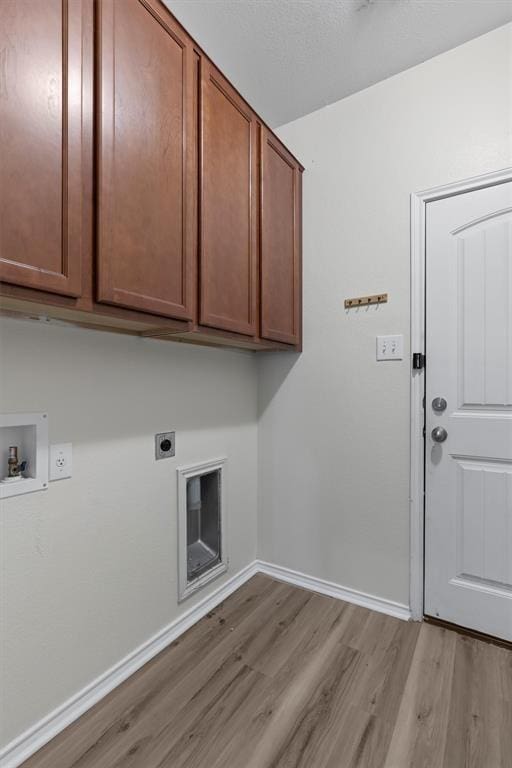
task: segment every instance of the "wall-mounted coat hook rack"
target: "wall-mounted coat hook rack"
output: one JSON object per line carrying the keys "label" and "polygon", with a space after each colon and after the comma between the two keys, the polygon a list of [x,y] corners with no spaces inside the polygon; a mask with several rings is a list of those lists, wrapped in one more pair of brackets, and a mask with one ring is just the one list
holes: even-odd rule
{"label": "wall-mounted coat hook rack", "polygon": [[378,294],[359,297],[346,299],[344,303],[345,309],[348,309],[361,306],[366,306],[376,304],[387,303],[388,299],[388,293],[381,293],[383,294]]}

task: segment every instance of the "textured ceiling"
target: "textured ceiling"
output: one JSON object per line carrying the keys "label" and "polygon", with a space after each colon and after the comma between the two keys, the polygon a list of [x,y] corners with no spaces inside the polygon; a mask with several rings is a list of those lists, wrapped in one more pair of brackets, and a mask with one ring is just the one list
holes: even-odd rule
{"label": "textured ceiling", "polygon": [[163,0],[180,21],[271,127],[281,125],[417,64],[512,20],[512,0]]}

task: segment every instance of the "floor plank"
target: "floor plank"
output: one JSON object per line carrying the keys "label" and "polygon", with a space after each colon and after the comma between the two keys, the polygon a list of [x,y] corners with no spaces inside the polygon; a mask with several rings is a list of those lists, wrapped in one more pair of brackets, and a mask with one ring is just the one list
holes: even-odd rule
{"label": "floor plank", "polygon": [[447,726],[450,703],[450,691],[454,665],[456,638],[456,633],[425,624],[421,628],[412,660],[386,761],[385,768],[395,768],[409,766],[413,768],[425,768],[429,766],[442,765],[447,735]]}
{"label": "floor plank", "polygon": [[512,651],[432,625],[409,623],[259,576],[255,577],[22,766],[24,768],[512,768]]}
{"label": "floor plank", "polygon": [[[501,676],[501,661],[511,653],[505,649],[487,645],[472,638],[459,635],[456,639],[455,666],[452,682],[451,697],[450,727],[445,750],[445,764],[458,768],[477,768],[484,765],[491,768],[505,764],[506,759],[512,766],[512,720],[510,720],[510,708],[507,704],[503,684],[507,678]],[[511,689],[509,677],[508,692]]]}

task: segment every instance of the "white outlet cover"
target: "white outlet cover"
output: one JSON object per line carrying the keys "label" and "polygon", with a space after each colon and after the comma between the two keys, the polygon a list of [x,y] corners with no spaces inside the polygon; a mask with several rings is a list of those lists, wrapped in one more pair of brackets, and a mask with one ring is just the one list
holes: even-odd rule
{"label": "white outlet cover", "polygon": [[377,361],[392,360],[402,360],[404,352],[404,336],[400,334],[401,335],[383,335],[377,336],[376,342],[376,357]]}
{"label": "white outlet cover", "polygon": [[50,446],[50,456],[49,479],[52,481],[68,478],[72,476],[72,443],[65,443],[63,444],[55,444]]}

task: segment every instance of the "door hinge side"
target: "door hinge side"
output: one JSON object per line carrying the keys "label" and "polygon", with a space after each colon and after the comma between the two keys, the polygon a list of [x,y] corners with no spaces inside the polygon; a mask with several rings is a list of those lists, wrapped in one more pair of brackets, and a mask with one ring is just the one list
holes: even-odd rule
{"label": "door hinge side", "polygon": [[418,352],[413,354],[412,359],[412,363],[413,370],[420,370],[424,368],[426,363],[426,356],[422,353]]}

